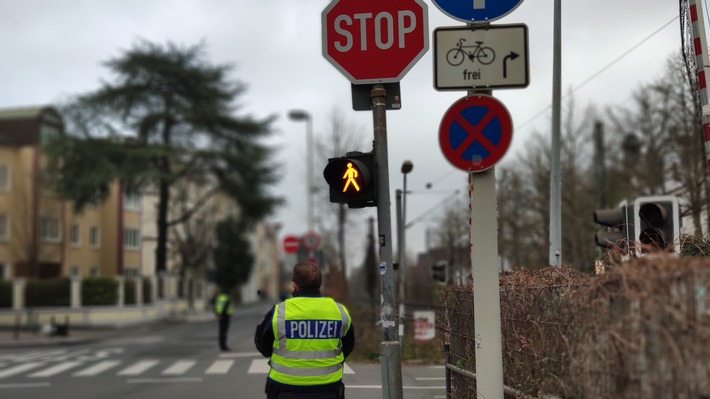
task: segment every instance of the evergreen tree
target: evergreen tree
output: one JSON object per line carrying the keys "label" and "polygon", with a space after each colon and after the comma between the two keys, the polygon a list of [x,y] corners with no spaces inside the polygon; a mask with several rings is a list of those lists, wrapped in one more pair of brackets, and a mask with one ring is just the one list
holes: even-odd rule
{"label": "evergreen tree", "polygon": [[[141,42],[105,64],[114,74],[114,83],[104,82],[99,89],[74,98],[63,110],[69,130],[75,137],[53,138],[47,147],[53,162],[58,193],[73,200],[78,210],[98,197],[106,196],[111,181],[120,180],[124,190],[154,189],[158,196],[156,270],[165,271],[169,226],[187,221],[216,192],[226,193],[241,206],[242,221],[248,225],[268,215],[282,200],[267,193],[266,188],[277,181],[276,165],[271,160],[272,150],[259,141],[271,133],[273,117],[258,120],[250,116],[234,116],[238,108],[234,104],[245,88],[243,84],[229,81],[230,65],[212,65],[205,58],[202,44],[184,48],[170,43],[163,46],[147,42]],[[195,200],[193,208],[170,221],[171,188],[178,179],[208,186],[202,198]]]}
{"label": "evergreen tree", "polygon": [[254,258],[249,241],[245,237],[247,230],[245,225],[232,219],[228,219],[219,223],[217,227],[217,238],[218,242],[213,254],[213,258],[215,266],[213,279],[217,286],[225,292],[230,292],[236,287],[244,283],[248,280],[253,268]]}

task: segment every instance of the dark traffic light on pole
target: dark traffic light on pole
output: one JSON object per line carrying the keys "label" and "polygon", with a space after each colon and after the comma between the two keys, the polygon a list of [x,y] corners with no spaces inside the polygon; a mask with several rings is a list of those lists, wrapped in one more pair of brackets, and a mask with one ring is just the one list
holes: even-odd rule
{"label": "dark traffic light on pole", "polygon": [[616,209],[601,209],[594,212],[594,222],[611,229],[611,231],[601,231],[596,233],[595,237],[595,241],[598,246],[605,248],[613,248],[618,247],[624,249],[630,249],[635,241],[634,234],[634,224],[633,206],[629,207],[625,201]]}
{"label": "dark traffic light on pole", "polygon": [[377,192],[376,177],[377,173],[373,153],[349,152],[345,157],[333,158],[329,159],[323,173],[324,177],[330,188],[330,201],[337,203],[347,203],[350,208],[359,208],[377,205]]}
{"label": "dark traffic light on pole", "polygon": [[445,261],[439,261],[432,266],[432,275],[433,279],[443,283],[446,283],[448,279],[447,266],[448,263]]}
{"label": "dark traffic light on pole", "polygon": [[646,252],[672,247],[675,252],[680,253],[680,220],[678,200],[675,196],[648,196],[635,199],[634,206],[638,211],[635,215],[634,228],[634,234],[635,238],[640,244],[641,251]]}

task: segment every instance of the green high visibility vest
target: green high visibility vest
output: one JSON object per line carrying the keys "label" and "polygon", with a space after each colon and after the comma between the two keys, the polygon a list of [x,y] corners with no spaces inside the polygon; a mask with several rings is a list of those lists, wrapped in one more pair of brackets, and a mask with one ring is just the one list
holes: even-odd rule
{"label": "green high visibility vest", "polygon": [[346,308],[332,299],[323,297],[297,297],[289,299],[275,306],[272,324],[275,337],[270,361],[271,369],[268,376],[275,381],[292,385],[321,385],[336,382],[342,379],[344,358],[341,341],[351,324],[351,319]]}
{"label": "green high visibility vest", "polygon": [[229,316],[232,314],[233,309],[228,295],[226,294],[220,294],[215,298],[214,305],[214,312],[218,315],[222,315],[223,311],[224,311],[226,306],[225,314]]}

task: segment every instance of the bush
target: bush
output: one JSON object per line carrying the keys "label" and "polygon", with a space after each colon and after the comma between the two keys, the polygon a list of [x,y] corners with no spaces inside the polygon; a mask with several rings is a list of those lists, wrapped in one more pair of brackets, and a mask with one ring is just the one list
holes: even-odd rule
{"label": "bush", "polygon": [[706,236],[701,238],[697,238],[691,235],[686,235],[681,238],[681,255],[686,256],[706,256],[710,255],[710,237]]}
{"label": "bush", "polygon": [[57,278],[59,279],[41,280],[28,281],[26,288],[26,307],[68,307],[70,304],[70,278]]}
{"label": "bush", "polygon": [[136,285],[135,280],[131,279],[127,279],[124,283],[124,304],[129,305],[134,305],[136,302]]}
{"label": "bush", "polygon": [[143,293],[143,303],[145,304],[149,304],[153,302],[152,293],[152,280],[150,279],[144,278],[143,281],[142,289]]}
{"label": "bush", "polygon": [[115,306],[118,302],[118,283],[114,278],[108,277],[95,277],[82,280],[82,290],[81,288],[82,302],[82,306]]}
{"label": "bush", "polygon": [[12,282],[8,281],[0,281],[0,308],[10,308],[12,305],[12,291],[13,289]]}

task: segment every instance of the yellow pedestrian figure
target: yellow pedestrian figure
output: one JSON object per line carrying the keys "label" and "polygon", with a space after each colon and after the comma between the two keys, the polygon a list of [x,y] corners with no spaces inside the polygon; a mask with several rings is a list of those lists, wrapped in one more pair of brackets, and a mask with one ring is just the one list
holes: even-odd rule
{"label": "yellow pedestrian figure", "polygon": [[357,191],[360,191],[360,187],[357,183],[356,179],[358,176],[358,171],[352,166],[352,162],[347,162],[347,170],[342,178],[347,179],[342,192],[346,192],[346,191],[351,183]]}

